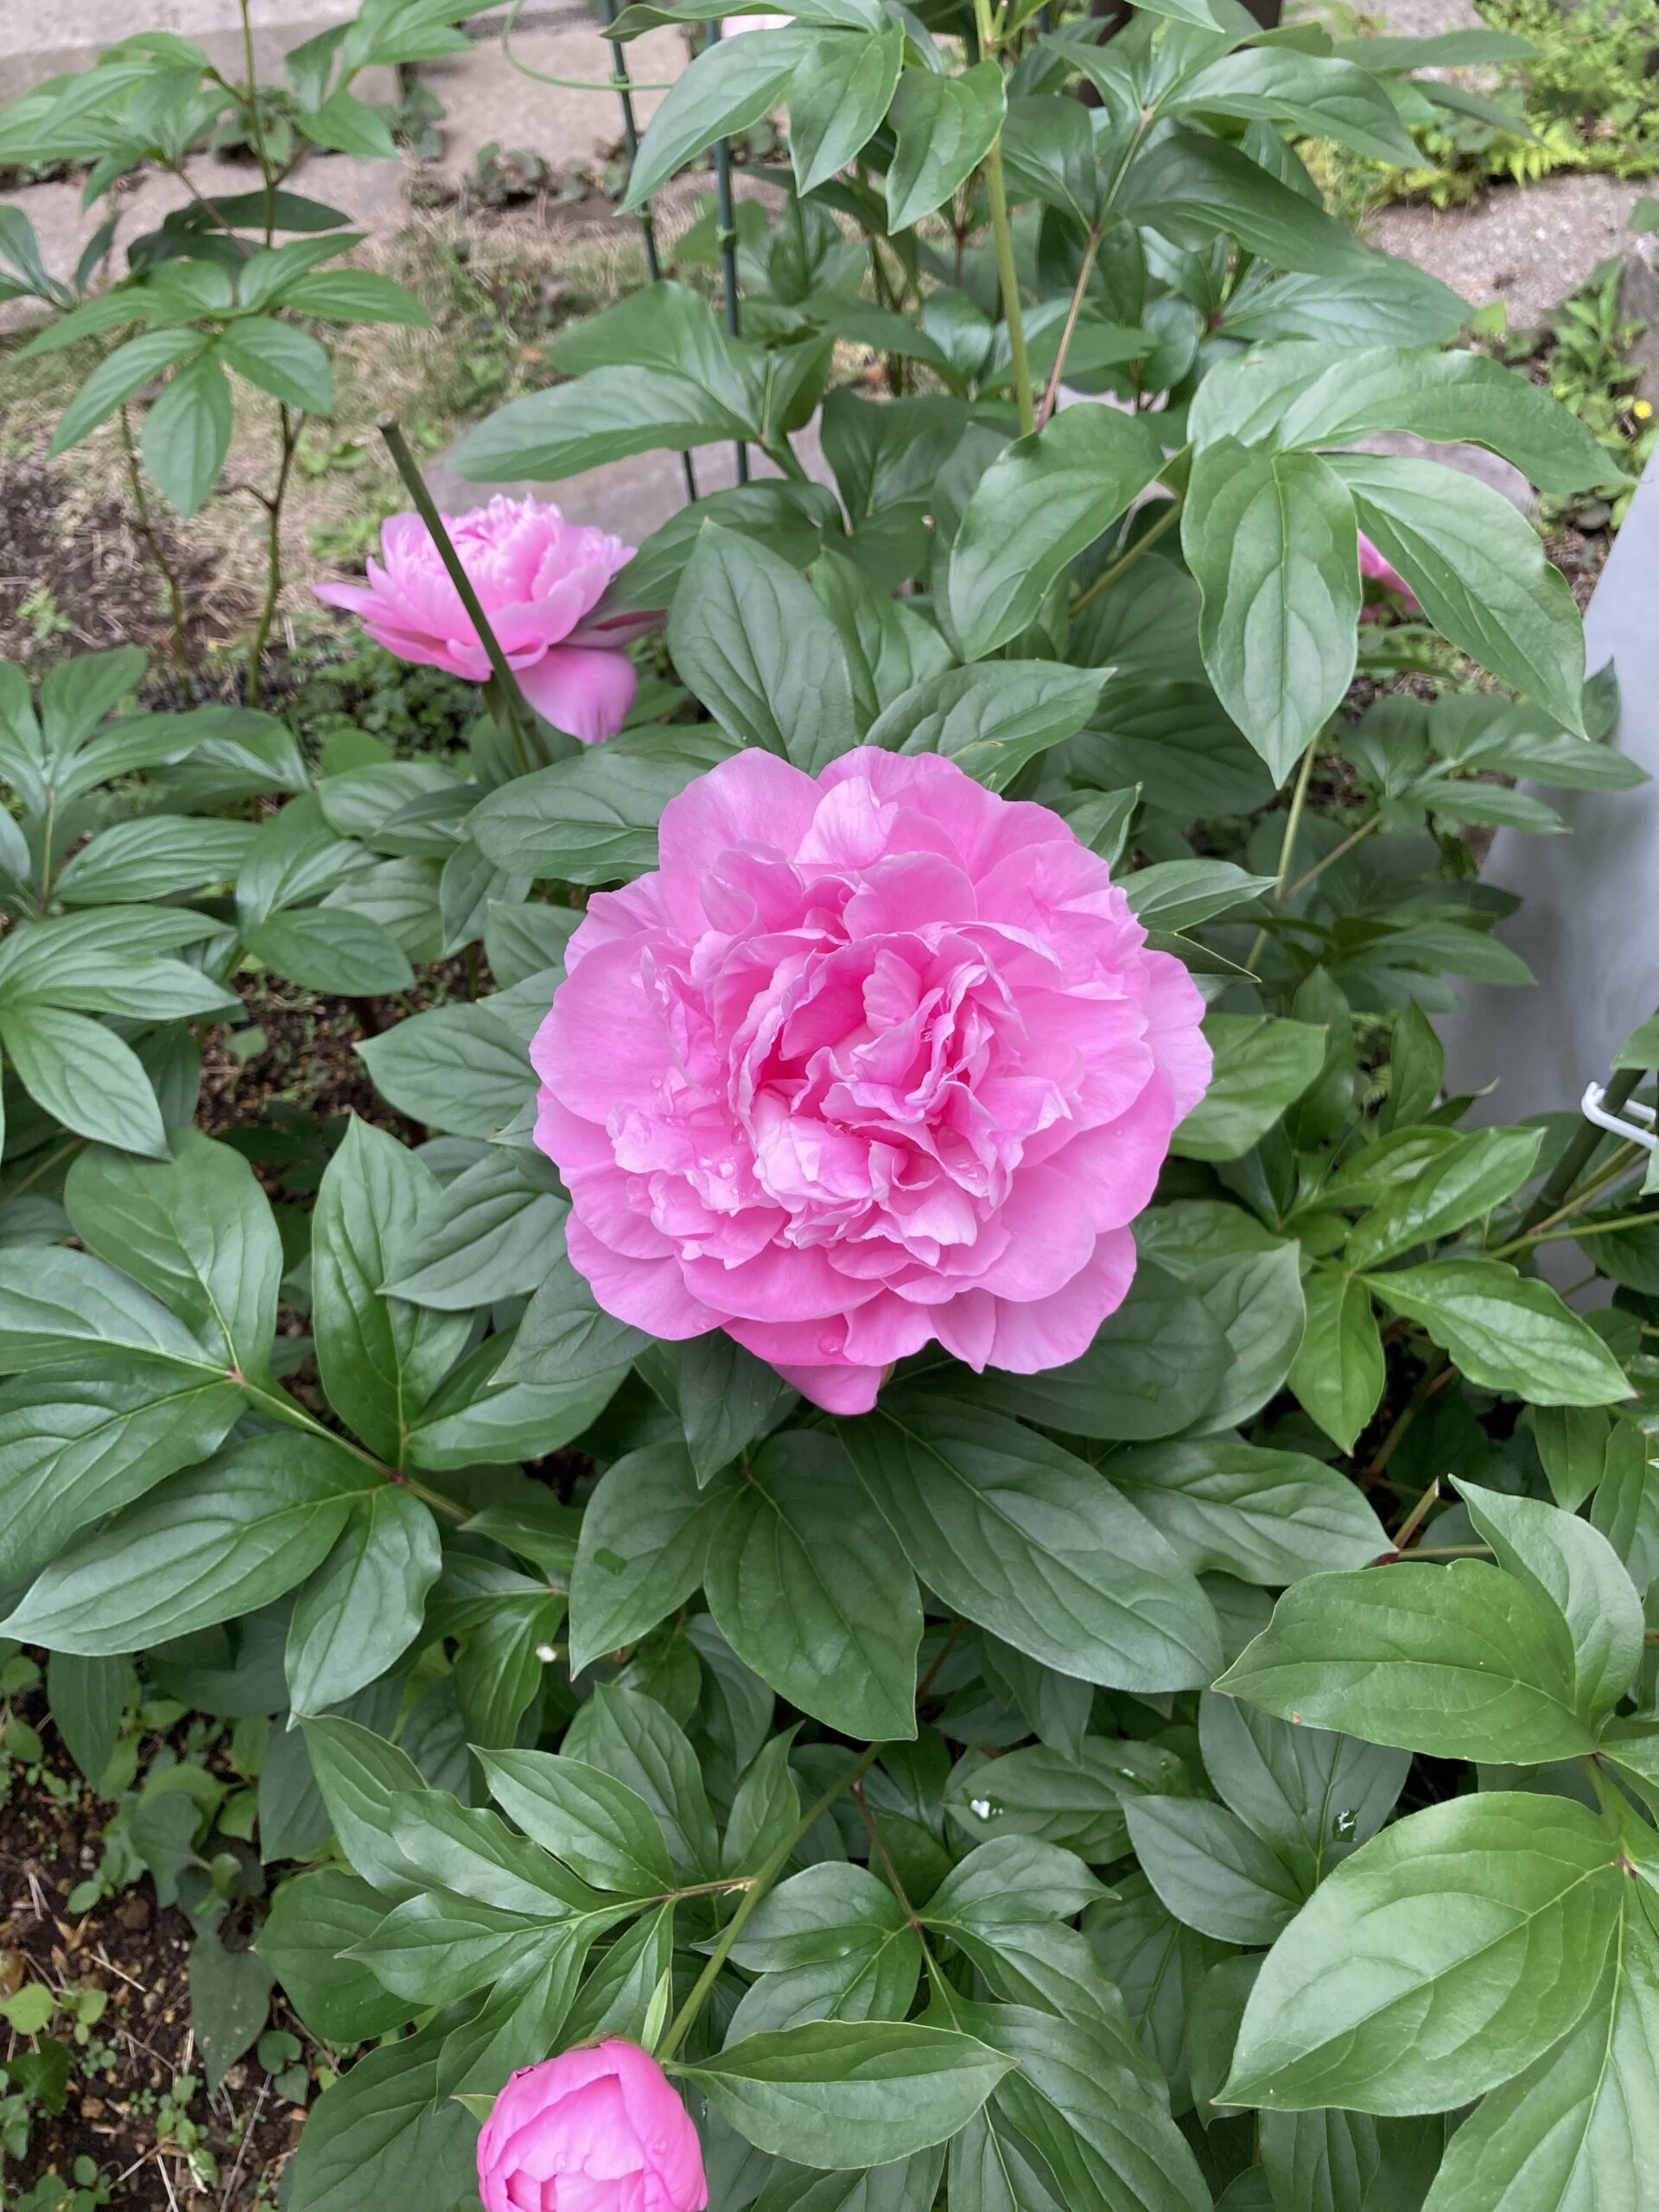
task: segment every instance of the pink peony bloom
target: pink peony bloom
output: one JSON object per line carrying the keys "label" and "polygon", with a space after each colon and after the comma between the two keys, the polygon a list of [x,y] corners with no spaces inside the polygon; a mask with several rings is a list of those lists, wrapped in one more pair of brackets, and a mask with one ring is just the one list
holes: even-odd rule
{"label": "pink peony bloom", "polygon": [[1136,1260],[1129,1224],[1149,1201],[1175,1125],[1205,1093],[1211,1068],[1198,992],[1177,959],[1154,952],[1102,861],[1047,808],[996,798],[944,758],[862,748],[836,760],[816,779],[764,752],[746,749],[691,785],[663,813],[659,871],[593,900],[568,950],[568,976],[531,1049],[542,1084],[537,1137],[571,1191],[568,1251],[607,1311],[663,1338],[683,1340],[721,1327],[830,1411],[868,1411],[888,1365],[935,1339],[969,1365],[1033,1373],[1078,1357],[1128,1291]]}
{"label": "pink peony bloom", "polygon": [[[1378,583],[1401,598],[1408,612],[1419,612],[1419,602],[1408,584],[1363,531],[1358,535],[1358,556],[1362,581]],[[1379,610],[1375,603],[1368,603],[1362,608],[1361,621],[1376,620]]]}
{"label": "pink peony bloom", "polygon": [[480,2192],[486,2212],[702,2212],[709,2200],[698,2134],[684,2107],[654,2060],[632,2043],[607,2038],[595,2045],[572,2050],[512,2075],[496,2101],[477,2144]]}
{"label": "pink peony bloom", "polygon": [[[589,744],[609,738],[623,726],[638,690],[638,674],[624,647],[654,623],[655,614],[620,617],[597,624],[588,620],[610,580],[636,550],[599,529],[569,524],[555,504],[496,496],[486,505],[444,519],[467,574],[526,699],[550,723]],[[383,562],[368,559],[368,585],[324,584],[314,587],[320,600],[359,614],[373,640],[407,661],[438,666],[479,683],[491,674],[487,656],[426,526],[416,513],[390,517],[382,530]]]}

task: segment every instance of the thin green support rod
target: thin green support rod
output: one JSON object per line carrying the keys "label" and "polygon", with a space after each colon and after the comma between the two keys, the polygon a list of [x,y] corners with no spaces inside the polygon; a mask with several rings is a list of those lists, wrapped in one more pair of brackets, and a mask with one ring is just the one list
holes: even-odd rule
{"label": "thin green support rod", "polygon": [[[621,114],[626,149],[631,172],[638,156],[639,136],[633,106],[630,70],[625,48],[620,41],[612,41],[614,78]],[[648,200],[641,203],[638,213],[651,282],[659,282],[663,273],[652,207]],[[698,493],[692,458],[688,451],[681,455],[688,499],[696,501]],[[618,0],[602,0],[607,29],[615,22],[619,11]]]}
{"label": "thin green support rod", "polygon": [[[716,235],[721,256],[725,322],[728,334],[734,339],[741,335],[736,249],[738,242],[733,196],[731,155],[729,141],[722,137],[715,146],[718,230]],[[734,445],[736,481],[744,485],[750,480],[747,444],[740,439]],[[709,22],[706,44],[711,48],[721,36],[720,19],[715,18]]]}

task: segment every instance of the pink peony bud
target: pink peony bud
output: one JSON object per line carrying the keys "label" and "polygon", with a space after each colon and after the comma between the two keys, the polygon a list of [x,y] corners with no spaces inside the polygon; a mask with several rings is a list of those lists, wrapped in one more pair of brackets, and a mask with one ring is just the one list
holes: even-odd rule
{"label": "pink peony bud", "polygon": [[[1408,612],[1419,611],[1419,602],[1408,584],[1363,531],[1358,536],[1358,556],[1362,580],[1380,584],[1402,600]],[[1362,610],[1361,621],[1375,620],[1377,611],[1375,606],[1368,605]]]}
{"label": "pink peony bud", "polygon": [[479,2189],[486,2212],[703,2212],[709,2199],[698,2133],[681,2101],[654,2060],[632,2043],[613,2038],[571,2050],[513,2074],[498,2097],[478,2143]]}
{"label": "pink peony bud", "polygon": [[[552,503],[497,496],[484,506],[444,520],[481,607],[530,704],[556,727],[589,744],[611,737],[623,726],[638,690],[638,675],[625,647],[658,619],[654,614],[626,615],[595,624],[588,620],[611,579],[636,550],[597,528],[571,525]],[[372,639],[406,661],[440,667],[477,683],[491,676],[489,658],[419,515],[405,512],[389,518],[382,530],[382,562],[367,561],[368,585],[323,584],[315,588],[320,600],[360,614]]]}

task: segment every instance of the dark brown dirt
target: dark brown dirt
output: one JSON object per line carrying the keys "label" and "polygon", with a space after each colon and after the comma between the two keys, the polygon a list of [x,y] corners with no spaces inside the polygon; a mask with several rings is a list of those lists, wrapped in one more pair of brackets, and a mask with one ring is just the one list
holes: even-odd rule
{"label": "dark brown dirt", "polygon": [[392,1109],[376,1092],[355,1047],[411,1015],[452,1001],[481,995],[494,988],[481,955],[471,967],[462,960],[422,970],[411,991],[378,999],[345,999],[312,993],[267,973],[237,976],[232,984],[243,1000],[245,1022],[264,1033],[264,1047],[243,1062],[228,1048],[232,1028],[217,1026],[204,1037],[202,1085],[195,1125],[212,1137],[257,1123],[276,1108],[299,1112],[320,1125],[353,1113],[413,1144],[422,1142],[426,1132]]}
{"label": "dark brown dirt", "polygon": [[[5,2194],[53,2173],[70,2177],[77,2158],[91,2158],[113,2189],[112,2204],[129,2212],[266,2212],[280,2171],[297,2143],[303,2110],[281,2098],[252,2055],[230,2069],[217,2092],[198,2085],[188,2117],[217,2167],[217,2178],[203,2189],[177,2137],[165,2128],[164,2103],[180,2076],[204,2077],[190,2023],[188,1979],[191,1927],[183,1912],[159,1906],[149,1877],[77,1917],[67,1911],[67,1896],[97,1864],[109,1808],[92,1798],[60,1745],[41,1700],[29,1700],[23,1708],[45,1740],[47,1762],[65,1793],[61,1801],[44,1786],[29,1787],[14,1770],[12,1802],[0,1807],[0,1989],[42,1981],[58,1992],[78,1984],[105,1991],[109,2005],[92,2037],[114,2052],[113,2070],[93,2069],[77,2051],[65,2111],[55,2119],[37,2114],[22,2165],[5,2168]],[[273,2024],[301,2033],[278,1997],[273,2005]]]}
{"label": "dark brown dirt", "polygon": [[[68,650],[92,652],[137,644],[162,661],[171,649],[168,601],[154,556],[135,526],[127,500],[114,493],[99,499],[88,512],[75,512],[64,469],[38,449],[0,461],[0,657],[27,667],[45,666]],[[177,578],[187,612],[186,633],[192,658],[245,629],[253,611],[245,592],[222,581],[212,556],[185,549],[165,512],[151,508],[150,522],[156,545]]]}

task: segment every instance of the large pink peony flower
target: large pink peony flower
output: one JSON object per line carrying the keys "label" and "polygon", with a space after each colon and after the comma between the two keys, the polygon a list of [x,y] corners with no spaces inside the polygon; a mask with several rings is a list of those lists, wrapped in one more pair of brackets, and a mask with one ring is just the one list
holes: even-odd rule
{"label": "large pink peony flower", "polygon": [[1078,1357],[1128,1291],[1136,1260],[1129,1224],[1149,1201],[1175,1125],[1205,1091],[1211,1067],[1199,994],[1177,959],[1154,952],[1103,862],[1049,809],[995,798],[944,758],[860,748],[813,778],[760,750],[737,753],[672,800],[661,820],[660,871],[593,900],[568,950],[568,976],[531,1050],[543,1084],[537,1136],[571,1190],[569,1253],[607,1311],[666,1339],[723,1328],[822,1407],[848,1414],[869,1409],[887,1364],[935,1339],[969,1364],[1033,1373]]}
{"label": "large pink peony flower", "polygon": [[609,2039],[575,2050],[515,2073],[501,2091],[480,2137],[477,2153],[480,2196],[486,2212],[703,2212],[709,2199],[699,2139],[685,2107],[653,2059],[632,2043]]}
{"label": "large pink peony flower", "polygon": [[[1358,534],[1358,558],[1362,581],[1377,583],[1402,600],[1408,612],[1418,612],[1419,602],[1407,582],[1370,538],[1363,531]],[[1377,603],[1372,600],[1362,607],[1361,622],[1377,620],[1380,610]]]}
{"label": "large pink peony flower", "polygon": [[[588,620],[612,577],[636,550],[599,529],[570,524],[553,504],[498,496],[462,515],[443,518],[468,578],[521,688],[532,707],[555,726],[588,744],[613,736],[622,727],[637,693],[639,676],[624,647],[654,623],[655,614],[624,616],[596,624]],[[479,683],[491,675],[488,658],[423,521],[408,512],[388,518],[382,529],[383,563],[369,558],[367,587],[329,583],[314,587],[320,600],[360,614],[373,640],[407,661],[438,666]]]}

